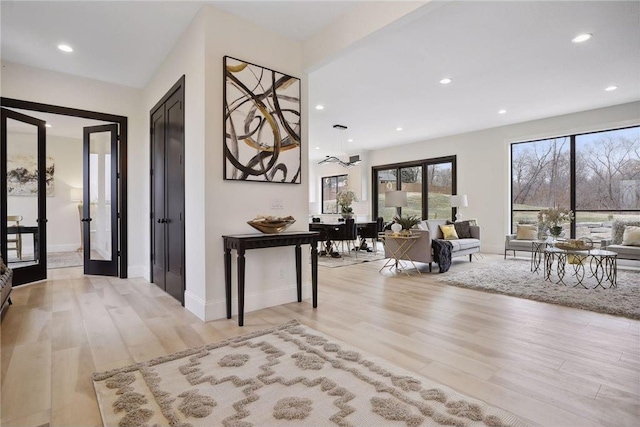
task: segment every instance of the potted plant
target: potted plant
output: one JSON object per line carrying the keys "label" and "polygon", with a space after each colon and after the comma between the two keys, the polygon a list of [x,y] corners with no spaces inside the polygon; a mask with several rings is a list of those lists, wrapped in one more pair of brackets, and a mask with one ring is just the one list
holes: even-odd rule
{"label": "potted plant", "polygon": [[393,221],[403,227],[402,228],[403,232],[407,232],[408,233],[411,228],[412,228],[422,220],[417,216],[413,215],[404,217],[399,216],[395,216]]}
{"label": "potted plant", "polygon": [[556,238],[561,234],[563,229],[561,224],[572,221],[574,217],[573,211],[565,208],[555,207],[553,208],[542,209],[538,214],[538,220],[540,225],[548,228],[550,235]]}
{"label": "potted plant", "polygon": [[349,218],[353,216],[353,209],[350,205],[355,201],[357,201],[357,198],[355,194],[352,190],[344,190],[337,193],[336,199],[339,207],[340,207],[340,212],[344,218]]}

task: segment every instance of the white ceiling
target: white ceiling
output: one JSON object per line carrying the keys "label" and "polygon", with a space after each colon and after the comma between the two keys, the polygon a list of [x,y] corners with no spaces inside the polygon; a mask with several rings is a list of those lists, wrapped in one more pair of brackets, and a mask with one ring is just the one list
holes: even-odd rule
{"label": "white ceiling", "polygon": [[[640,1],[562,2],[456,2],[429,3],[399,24],[381,30],[309,76],[309,114],[311,154],[313,158],[398,144],[640,100]],[[144,87],[204,2],[189,1],[169,2],[145,1],[21,2],[1,1],[1,58],[5,60],[140,88]],[[354,2],[214,1],[208,3],[291,38],[302,41],[354,7]],[[594,33],[593,39],[582,44],[571,43],[571,38],[582,32]],[[60,53],[55,46],[63,41],[75,46],[74,54]],[[453,77],[453,83],[444,87],[437,82],[444,76]],[[331,127],[337,123],[350,127],[341,135]],[[605,93],[604,87],[614,84],[620,89]],[[312,107],[321,102],[326,110],[318,111]],[[503,115],[496,114],[501,107],[509,111]]]}

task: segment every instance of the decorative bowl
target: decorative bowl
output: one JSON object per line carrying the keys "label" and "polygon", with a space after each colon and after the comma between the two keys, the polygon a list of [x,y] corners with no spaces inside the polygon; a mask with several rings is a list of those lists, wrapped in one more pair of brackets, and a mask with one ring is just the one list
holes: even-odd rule
{"label": "decorative bowl", "polygon": [[554,247],[564,250],[579,250],[577,251],[586,250],[590,250],[594,248],[593,240],[586,238],[582,239],[575,240],[571,239],[565,242],[556,242]]}
{"label": "decorative bowl", "polygon": [[246,222],[254,228],[259,231],[266,234],[273,234],[282,232],[286,230],[291,224],[295,223],[295,219],[291,219],[289,220],[254,220]]}

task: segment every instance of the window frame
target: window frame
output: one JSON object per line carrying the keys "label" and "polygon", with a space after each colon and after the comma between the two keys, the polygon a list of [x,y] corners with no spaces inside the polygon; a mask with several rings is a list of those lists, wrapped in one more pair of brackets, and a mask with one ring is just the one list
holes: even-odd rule
{"label": "window frame", "polygon": [[513,198],[514,190],[514,186],[513,151],[515,146],[522,144],[527,144],[561,138],[569,138],[569,183],[570,187],[569,192],[569,208],[574,214],[574,218],[570,224],[570,238],[575,238],[576,234],[576,218],[578,214],[588,212],[595,213],[599,212],[604,213],[619,212],[640,213],[640,209],[576,209],[577,203],[576,189],[577,185],[576,178],[576,141],[577,137],[585,135],[590,135],[621,130],[638,128],[640,132],[640,124],[596,131],[583,132],[572,134],[553,136],[532,140],[514,142],[510,144],[510,184],[509,207],[510,211],[509,220],[509,230],[513,230],[516,223],[514,217],[514,212],[535,212],[530,210],[514,209],[514,202]]}
{"label": "window frame", "polygon": [[[457,155],[447,156],[389,164],[372,166],[371,171],[371,198],[372,202],[371,211],[374,218],[379,216],[378,195],[378,172],[394,169],[396,170],[396,185],[394,190],[401,190],[401,169],[412,167],[422,167],[422,218],[428,218],[428,194],[429,196],[427,174],[428,166],[446,163],[451,163],[451,167],[452,181],[451,185],[452,189],[452,194],[457,194]],[[458,209],[452,208],[451,220],[455,217]],[[399,208],[401,216],[403,208]]]}
{"label": "window frame", "polygon": [[325,212],[325,206],[324,189],[325,191],[324,181],[327,179],[335,180],[336,196],[338,192],[338,184],[339,178],[344,178],[348,184],[348,180],[349,174],[341,174],[339,175],[324,176],[320,177],[321,183],[320,181],[321,193],[321,214],[338,214],[338,208],[337,199],[334,199],[336,208],[335,207],[335,212]]}

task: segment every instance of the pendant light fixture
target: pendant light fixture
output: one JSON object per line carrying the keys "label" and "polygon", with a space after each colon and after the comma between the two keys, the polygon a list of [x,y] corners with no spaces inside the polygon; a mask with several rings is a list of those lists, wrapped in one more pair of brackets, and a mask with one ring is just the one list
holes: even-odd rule
{"label": "pendant light fixture", "polygon": [[[336,163],[346,168],[350,168],[361,163],[360,155],[349,156],[349,161],[346,162],[335,156],[327,156],[322,160],[317,163],[320,165],[330,163]],[[342,131],[347,130],[347,126],[342,125],[338,124],[334,124],[332,128]],[[340,147],[342,152],[342,139],[340,136]]]}

